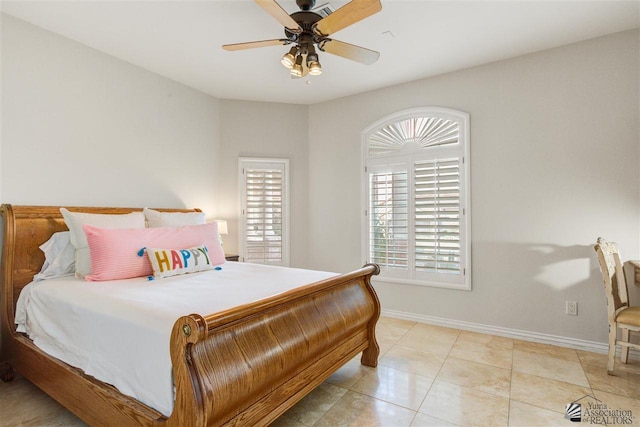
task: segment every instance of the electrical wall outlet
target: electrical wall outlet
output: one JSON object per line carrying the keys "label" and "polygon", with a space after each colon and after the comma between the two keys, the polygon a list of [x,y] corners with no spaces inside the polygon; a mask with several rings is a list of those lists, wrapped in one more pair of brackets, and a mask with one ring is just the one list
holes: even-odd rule
{"label": "electrical wall outlet", "polygon": [[572,315],[577,316],[578,314],[578,303],[575,301],[566,301],[566,314],[568,315]]}

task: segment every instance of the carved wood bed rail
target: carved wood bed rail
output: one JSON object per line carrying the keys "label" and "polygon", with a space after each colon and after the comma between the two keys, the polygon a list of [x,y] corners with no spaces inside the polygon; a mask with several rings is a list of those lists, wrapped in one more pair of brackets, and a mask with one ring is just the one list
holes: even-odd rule
{"label": "carved wood bed rail", "polygon": [[[265,299],[221,312],[207,315],[193,314],[178,318],[172,330],[170,348],[176,392],[174,410],[168,418],[151,408],[41,351],[24,335],[16,332],[14,322],[15,304],[21,290],[39,270],[44,259],[38,247],[57,231],[67,230],[58,207],[43,207],[2,205],[0,209],[3,225],[1,318],[2,345],[0,352],[3,380],[10,380],[15,369],[85,421],[92,425],[215,426],[219,425],[250,426],[268,425],[361,351],[361,363],[376,367],[379,350],[375,337],[375,328],[380,312],[379,301],[370,283],[371,276],[379,273],[378,267],[371,264],[353,272],[311,284]],[[127,213],[138,209],[118,208],[68,208],[72,210],[94,213]]]}

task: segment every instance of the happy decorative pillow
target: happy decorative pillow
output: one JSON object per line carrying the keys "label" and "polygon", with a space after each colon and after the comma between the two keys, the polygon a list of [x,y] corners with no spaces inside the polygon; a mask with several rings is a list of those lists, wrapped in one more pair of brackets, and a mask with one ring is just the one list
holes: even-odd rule
{"label": "happy decorative pillow", "polygon": [[213,265],[210,260],[207,247],[204,245],[199,246],[186,249],[166,249],[146,248],[147,255],[153,271],[153,278],[162,278],[176,275],[203,271],[212,269]]}
{"label": "happy decorative pillow", "polygon": [[189,248],[203,245],[207,247],[209,262],[214,266],[225,262],[224,253],[219,243],[218,238],[217,223],[176,227],[166,227],[135,229],[112,229],[95,227],[90,225],[85,225],[84,230],[89,244],[92,273],[84,278],[93,281],[113,280],[152,275],[153,271],[147,257],[137,256],[140,249],[145,247],[178,249]]}
{"label": "happy decorative pillow", "polygon": [[147,221],[149,227],[183,226],[192,225],[205,224],[206,214],[203,212],[162,212],[151,209],[144,208],[143,212]]}
{"label": "happy decorative pillow", "polygon": [[99,227],[110,228],[126,228],[128,229],[145,227],[145,218],[143,212],[134,212],[127,214],[95,214],[79,212],[72,212],[62,207],[60,211],[70,232],[70,240],[75,249],[75,272],[77,277],[81,278],[91,273],[91,263],[87,238],[83,230],[83,225],[88,224]]}

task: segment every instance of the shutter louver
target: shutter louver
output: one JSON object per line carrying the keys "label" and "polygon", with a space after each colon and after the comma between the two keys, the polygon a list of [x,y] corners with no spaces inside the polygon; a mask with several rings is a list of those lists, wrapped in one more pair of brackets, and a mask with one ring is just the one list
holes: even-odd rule
{"label": "shutter louver", "polygon": [[460,158],[438,159],[431,161],[418,162],[414,163],[415,231],[415,269],[422,272],[458,275],[462,273],[461,262],[461,237]]}
{"label": "shutter louver", "polygon": [[408,269],[408,237],[409,217],[407,171],[399,172],[382,172],[370,174],[370,194],[369,244],[370,252],[369,257],[371,261],[383,267],[404,269]]}
{"label": "shutter louver", "polygon": [[245,230],[246,248],[244,261],[269,264],[283,262],[283,171],[276,169],[259,169],[245,168],[246,184]]}
{"label": "shutter louver", "polygon": [[393,154],[401,151],[407,143],[414,143],[423,148],[442,147],[459,144],[459,124],[455,121],[445,119],[428,117],[416,117],[393,123],[386,126],[380,129],[369,137],[368,148],[368,152],[369,156],[376,156]]}

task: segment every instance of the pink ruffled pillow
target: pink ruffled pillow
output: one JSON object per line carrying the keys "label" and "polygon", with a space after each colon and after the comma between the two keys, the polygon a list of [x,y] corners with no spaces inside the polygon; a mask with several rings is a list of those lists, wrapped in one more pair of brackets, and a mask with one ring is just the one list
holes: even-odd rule
{"label": "pink ruffled pillow", "polygon": [[89,245],[92,274],[85,276],[85,280],[92,281],[114,280],[153,275],[153,271],[147,256],[139,256],[138,252],[145,247],[180,249],[203,245],[207,247],[209,258],[212,265],[224,264],[225,260],[224,253],[220,245],[218,236],[217,223],[174,227],[143,228],[137,229],[118,229],[102,228],[89,225],[82,226]]}

